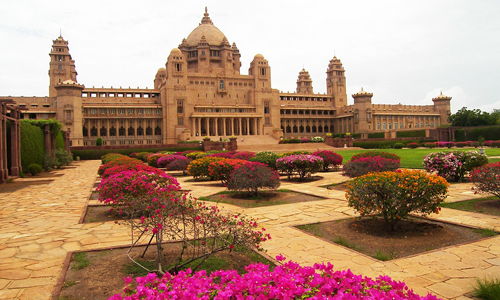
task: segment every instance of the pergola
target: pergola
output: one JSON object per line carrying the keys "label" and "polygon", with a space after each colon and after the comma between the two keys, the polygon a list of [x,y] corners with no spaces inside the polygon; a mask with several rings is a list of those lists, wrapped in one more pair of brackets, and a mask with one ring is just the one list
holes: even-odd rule
{"label": "pergola", "polygon": [[[21,170],[20,139],[20,126],[21,108],[18,107],[12,99],[0,99],[0,183],[7,181],[9,176],[18,176]],[[10,120],[9,128],[10,126],[10,136],[7,131],[7,124]]]}

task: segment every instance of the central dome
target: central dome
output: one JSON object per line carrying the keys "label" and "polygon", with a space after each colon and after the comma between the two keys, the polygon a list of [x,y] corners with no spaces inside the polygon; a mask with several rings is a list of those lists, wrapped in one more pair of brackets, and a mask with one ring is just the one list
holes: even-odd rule
{"label": "central dome", "polygon": [[200,42],[203,36],[204,36],[207,43],[212,46],[220,46],[225,38],[227,39],[223,33],[219,29],[213,25],[206,8],[205,7],[205,12],[201,22],[199,26],[192,31],[187,38],[186,41],[187,46],[190,47],[197,46]]}

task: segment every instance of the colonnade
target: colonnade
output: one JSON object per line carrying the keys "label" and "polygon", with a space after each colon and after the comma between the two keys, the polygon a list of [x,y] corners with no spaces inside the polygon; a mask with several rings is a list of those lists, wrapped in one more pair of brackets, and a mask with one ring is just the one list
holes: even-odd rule
{"label": "colonnade", "polygon": [[227,136],[256,135],[260,135],[262,134],[260,126],[260,119],[256,117],[195,117],[191,119],[191,132],[192,136]]}

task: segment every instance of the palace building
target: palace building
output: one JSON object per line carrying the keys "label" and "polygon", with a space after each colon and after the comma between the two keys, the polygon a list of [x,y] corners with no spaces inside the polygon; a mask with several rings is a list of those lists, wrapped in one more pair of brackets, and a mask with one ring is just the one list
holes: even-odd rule
{"label": "palace building", "polygon": [[327,94],[314,94],[310,74],[304,69],[298,73],[296,93],[283,93],[272,87],[270,63],[260,54],[255,55],[246,74],[241,73],[240,52],[235,43],[230,44],[226,37],[213,23],[206,9],[201,22],[179,45],[170,52],[165,65],[156,72],[153,89],[115,88],[89,88],[78,82],[75,62],[69,52],[68,42],[60,36],[54,41],[51,49],[49,73],[50,80],[49,95],[44,97],[0,97],[0,99],[12,99],[16,104],[24,109],[22,119],[56,119],[63,124],[63,130],[70,132],[72,146],[94,145],[99,136],[106,145],[126,145],[169,144],[188,139],[200,139],[206,136],[217,139],[233,136],[272,136],[276,139],[323,136],[327,133],[361,133],[362,137],[374,132],[386,132],[386,137],[397,131],[423,129],[429,130],[446,123],[450,112],[450,97],[442,95],[432,99],[433,104],[424,106],[404,105],[372,104],[372,94],[362,90],[353,95],[353,104],[348,105],[345,70],[340,59],[333,57],[328,64],[326,74]]}

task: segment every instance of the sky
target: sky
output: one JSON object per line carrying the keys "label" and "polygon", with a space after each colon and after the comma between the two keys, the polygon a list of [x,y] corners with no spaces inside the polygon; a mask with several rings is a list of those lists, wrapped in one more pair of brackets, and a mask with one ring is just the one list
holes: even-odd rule
{"label": "sky", "polygon": [[52,43],[60,34],[69,42],[70,53],[76,64],[78,82],[88,87],[129,87],[152,88],[155,74],[160,67],[164,67],[170,51],[181,43],[200,23],[206,5],[214,25],[223,32],[231,44],[235,42],[241,53],[241,74],[247,74],[251,59],[260,52],[267,59],[271,68],[272,87],[281,91],[295,91],[299,72],[304,68],[310,73],[315,93],[326,93],[326,70],[330,59],[336,56],[341,60],[346,71],[348,103],[353,103],[351,95],[363,89],[374,94],[372,101],[376,104],[393,104],[430,105],[432,98],[442,93],[453,98],[451,104],[452,114],[463,107],[475,108],[490,112],[494,109],[500,109],[500,97],[496,91],[500,76],[500,0],[449,0],[392,1],[386,0],[318,1],[274,0],[234,1],[195,0],[185,1],[158,0],[136,1],[128,0],[114,1],[102,0],[70,1],[0,0],[0,96],[48,96],[48,78],[49,54]]}

